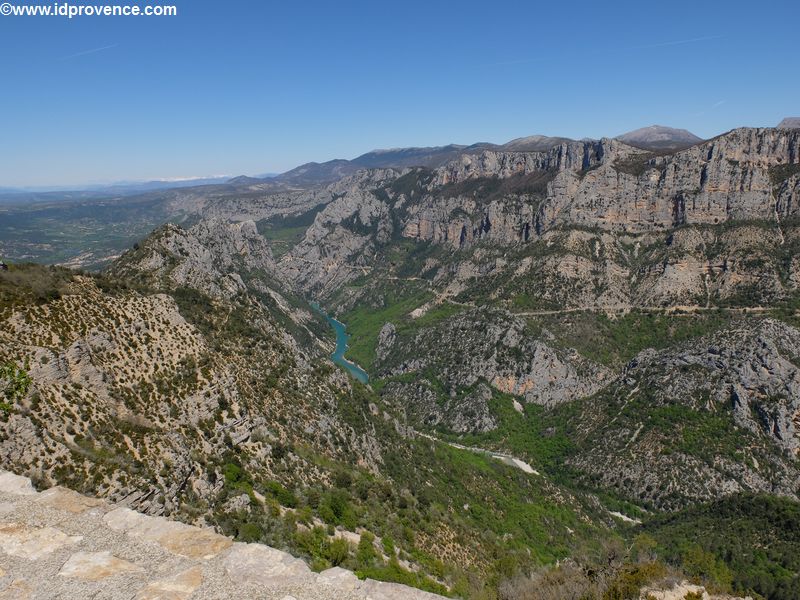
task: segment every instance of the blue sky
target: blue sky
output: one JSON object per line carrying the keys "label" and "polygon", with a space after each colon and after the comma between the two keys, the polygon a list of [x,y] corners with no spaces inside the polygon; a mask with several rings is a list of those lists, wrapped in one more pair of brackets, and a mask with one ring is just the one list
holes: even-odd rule
{"label": "blue sky", "polygon": [[159,0],[178,5],[178,17],[0,17],[0,186],[47,185],[283,171],[306,161],[355,156],[373,148],[507,140],[530,134],[562,135],[576,138],[610,136],[653,123],[686,128],[706,138],[740,125],[772,126],[785,116],[800,115],[799,2],[673,1],[666,3],[629,2],[443,1],[306,2]]}

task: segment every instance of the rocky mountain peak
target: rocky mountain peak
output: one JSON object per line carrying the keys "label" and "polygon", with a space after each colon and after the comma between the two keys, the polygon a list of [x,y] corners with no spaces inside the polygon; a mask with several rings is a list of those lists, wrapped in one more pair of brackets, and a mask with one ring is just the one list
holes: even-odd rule
{"label": "rocky mountain peak", "polygon": [[781,129],[800,129],[800,117],[786,117],[779,123],[777,127]]}
{"label": "rocky mountain peak", "polygon": [[616,139],[634,146],[650,150],[675,150],[689,147],[703,141],[701,138],[684,129],[680,129],[657,125],[652,125],[625,133],[616,137]]}
{"label": "rocky mountain peak", "polygon": [[531,136],[516,138],[508,142],[501,147],[508,151],[520,151],[529,152],[546,151],[561,144],[573,141],[572,139],[561,137],[553,137],[541,135],[533,135]]}

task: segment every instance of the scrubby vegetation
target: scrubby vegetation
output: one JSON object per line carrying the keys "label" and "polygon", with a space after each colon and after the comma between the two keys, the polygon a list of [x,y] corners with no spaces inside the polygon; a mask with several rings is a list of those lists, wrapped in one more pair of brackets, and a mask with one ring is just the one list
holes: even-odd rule
{"label": "scrubby vegetation", "polygon": [[0,418],[6,417],[9,412],[13,410],[17,401],[25,397],[32,383],[32,379],[28,373],[29,365],[27,362],[23,367],[18,366],[14,360],[0,364],[0,394],[2,398],[0,401]]}
{"label": "scrubby vegetation", "polygon": [[609,316],[601,312],[580,312],[562,315],[528,317],[532,336],[546,329],[556,337],[556,343],[563,347],[574,348],[583,355],[602,364],[614,367],[621,367],[641,351],[647,348],[663,348],[708,334],[736,322],[739,316],[722,310],[718,311],[699,313],[670,314],[651,311],[633,310],[625,314]]}
{"label": "scrubby vegetation", "polygon": [[800,597],[800,503],[789,499],[765,495],[742,494],[728,497],[716,502],[691,507],[676,513],[657,516],[649,520],[642,526],[642,530],[657,540],[658,545],[666,559],[681,566],[690,577],[724,591],[733,591],[739,594],[757,594],[768,600],[792,600]]}

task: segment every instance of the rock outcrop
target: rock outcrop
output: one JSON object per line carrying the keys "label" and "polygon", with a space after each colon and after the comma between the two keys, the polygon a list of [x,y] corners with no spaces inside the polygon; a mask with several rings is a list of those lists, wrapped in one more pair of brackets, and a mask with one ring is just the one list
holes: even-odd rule
{"label": "rock outcrop", "polygon": [[167,224],[148,237],[139,247],[127,253],[112,266],[111,273],[121,277],[127,277],[169,287],[191,287],[216,298],[231,298],[247,289],[241,273],[272,273],[275,269],[271,251],[265,239],[259,235],[254,221],[231,223],[218,220],[203,220],[187,230],[172,224]]}
{"label": "rock outcrop", "polygon": [[549,406],[590,396],[610,382],[612,378],[609,370],[578,355],[552,347],[543,340],[527,331],[523,320],[498,311],[475,310],[465,312],[428,328],[424,328],[410,336],[395,336],[391,345],[385,343],[379,346],[379,355],[376,367],[380,376],[391,378],[383,390],[383,397],[401,409],[415,422],[448,429],[458,433],[492,430],[498,425],[489,409],[494,390],[522,398],[527,402]]}
{"label": "rock outcrop", "polygon": [[304,562],[282,551],[259,544],[237,543],[210,530],[138,513],[127,508],[84,496],[66,488],[56,487],[38,493],[28,479],[0,470],[0,598],[10,600],[93,598],[113,600],[219,600],[226,599],[303,600],[434,600],[440,596],[398,584],[358,579],[352,572],[336,567],[316,574]]}
{"label": "rock outcrop", "polygon": [[742,491],[767,492],[796,498],[800,483],[798,464],[800,444],[800,330],[769,318],[728,328],[717,333],[664,351],[645,350],[632,360],[618,379],[582,407],[582,415],[573,422],[580,451],[569,461],[582,472],[632,498],[662,508],[673,508]]}

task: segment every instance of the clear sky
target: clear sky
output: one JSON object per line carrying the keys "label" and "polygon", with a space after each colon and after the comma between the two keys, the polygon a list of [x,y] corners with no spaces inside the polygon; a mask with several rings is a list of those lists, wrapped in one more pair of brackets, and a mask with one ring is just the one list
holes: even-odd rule
{"label": "clear sky", "polygon": [[[359,2],[158,0],[178,7],[177,17],[0,17],[0,187],[280,172],[304,162],[353,157],[374,148],[486,141],[499,143],[530,134],[601,137],[656,123],[688,129],[706,138],[738,126],[772,126],[785,116],[800,116],[800,1],[674,0],[668,2],[616,1],[380,1]],[[84,0],[91,4],[116,0]]]}

